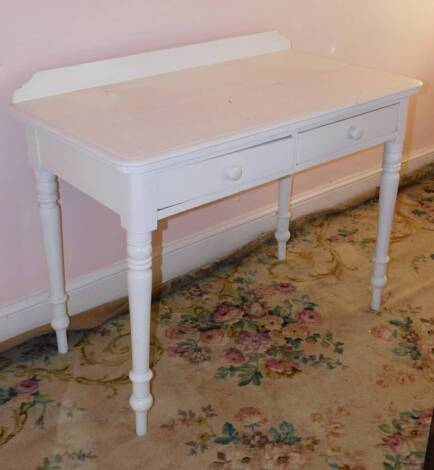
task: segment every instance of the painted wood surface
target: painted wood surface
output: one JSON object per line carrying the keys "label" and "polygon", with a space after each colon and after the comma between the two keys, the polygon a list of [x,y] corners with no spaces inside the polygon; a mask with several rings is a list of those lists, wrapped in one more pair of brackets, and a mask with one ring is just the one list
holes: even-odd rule
{"label": "painted wood surface", "polygon": [[190,68],[262,54],[289,49],[289,40],[277,32],[264,32],[256,34],[223,39],[155,51],[151,51],[133,55],[37,72],[33,75],[31,79],[14,93],[13,102],[16,103],[104,85],[133,80]]}
{"label": "painted wood surface", "polygon": [[198,148],[206,147],[217,141],[228,140],[244,133],[253,134],[262,129],[281,126],[385,97],[413,92],[422,85],[419,81],[334,60],[291,50],[287,50],[154,76],[18,103],[14,107],[24,118],[54,130],[60,135],[94,148],[105,158],[121,166],[141,166]]}
{"label": "painted wood surface", "polygon": [[[221,157],[208,159],[204,161],[174,168],[166,171],[158,172],[158,186],[165,189],[159,190],[157,206],[158,210],[171,207],[209,195],[224,192],[228,194],[238,192],[276,178],[280,174],[287,174],[292,171],[295,165],[294,153],[295,149],[294,139],[287,137],[251,147],[240,151],[229,153]],[[178,183],[185,180],[192,181],[190,185],[182,185]]]}

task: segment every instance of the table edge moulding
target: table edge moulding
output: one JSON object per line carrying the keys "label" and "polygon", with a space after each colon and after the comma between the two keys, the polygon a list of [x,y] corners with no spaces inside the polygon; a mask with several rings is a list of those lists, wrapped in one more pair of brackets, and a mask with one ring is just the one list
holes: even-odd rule
{"label": "table edge moulding", "polygon": [[278,203],[276,233],[278,260],[285,260],[289,231],[292,174],[375,145],[384,144],[376,249],[373,264],[371,309],[380,310],[382,291],[386,284],[389,245],[407,117],[408,97],[421,89],[420,81],[347,63],[330,58],[294,51],[286,38],[276,32],[265,32],[38,72],[14,94],[11,108],[25,124],[29,159],[35,172],[44,244],[48,268],[53,327],[56,333],[59,353],[67,353],[67,330],[69,322],[65,287],[58,182],[58,176],[118,214],[127,233],[128,289],[130,309],[132,358],[131,379],[133,386],[130,404],[135,413],[137,435],[145,435],[147,428],[147,416],[153,400],[150,390],[150,312],[152,288],[152,233],[160,219],[272,181],[278,180]]}

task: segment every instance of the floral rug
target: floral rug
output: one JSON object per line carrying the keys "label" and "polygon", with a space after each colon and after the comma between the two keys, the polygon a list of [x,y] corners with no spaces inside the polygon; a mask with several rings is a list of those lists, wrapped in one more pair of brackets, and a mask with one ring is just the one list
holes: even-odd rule
{"label": "floral rug", "polygon": [[71,351],[66,355],[56,355],[54,335],[47,335],[27,342],[0,356],[0,470],[119,469],[174,470],[190,469],[219,470],[398,470],[422,468],[434,400],[434,171],[428,170],[424,179],[400,191],[391,246],[390,278],[380,315],[369,311],[371,260],[374,247],[377,207],[374,199],[348,211],[320,216],[295,227],[286,262],[276,260],[276,243],[270,237],[245,254],[237,254],[204,272],[183,278],[153,303],[153,394],[156,400],[150,414],[150,430],[145,438],[137,438],[133,431],[133,415],[129,407],[130,336],[128,314],[117,316],[96,329],[70,332]]}

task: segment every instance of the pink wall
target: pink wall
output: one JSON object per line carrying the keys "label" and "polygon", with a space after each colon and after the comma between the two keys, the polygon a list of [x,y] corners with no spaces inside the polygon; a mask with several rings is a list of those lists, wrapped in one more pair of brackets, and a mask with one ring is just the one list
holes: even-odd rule
{"label": "pink wall", "polygon": [[[362,1],[324,0],[208,0],[103,0],[47,1],[15,0],[3,6],[0,22],[0,221],[0,306],[47,288],[46,270],[43,256],[33,177],[26,160],[22,126],[9,114],[6,107],[14,90],[29,79],[33,71],[209,39],[275,29],[291,38],[293,47],[420,78],[428,84],[423,94],[412,100],[411,127],[407,150],[413,152],[434,144],[434,103],[432,87],[434,80],[434,2],[430,0],[366,0]],[[125,257],[123,242],[124,238],[117,216],[64,183],[62,189],[67,276],[71,278],[108,265]],[[274,196],[274,187],[269,186],[170,219],[165,225],[164,240],[172,240],[271,202]],[[342,160],[296,177],[295,192],[303,191],[338,178],[379,164],[378,150],[351,160]]]}

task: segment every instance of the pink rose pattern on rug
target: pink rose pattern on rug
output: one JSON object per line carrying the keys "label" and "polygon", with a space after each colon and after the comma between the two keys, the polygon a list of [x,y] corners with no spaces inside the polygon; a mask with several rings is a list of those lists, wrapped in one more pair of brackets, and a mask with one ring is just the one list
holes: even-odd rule
{"label": "pink rose pattern on rug", "polygon": [[226,302],[218,305],[214,308],[197,306],[193,315],[187,312],[168,321],[167,314],[163,320],[165,337],[172,341],[167,348],[168,355],[181,358],[193,364],[217,359],[221,364],[215,372],[215,378],[224,380],[236,377],[239,386],[260,385],[265,378],[291,377],[308,367],[322,367],[329,370],[344,366],[341,358],[344,351],[344,343],[336,339],[334,334],[322,326],[322,317],[317,305],[306,295],[299,296],[295,285],[286,282],[274,283],[267,286],[251,284],[249,279],[239,278],[235,288],[233,303]]}

